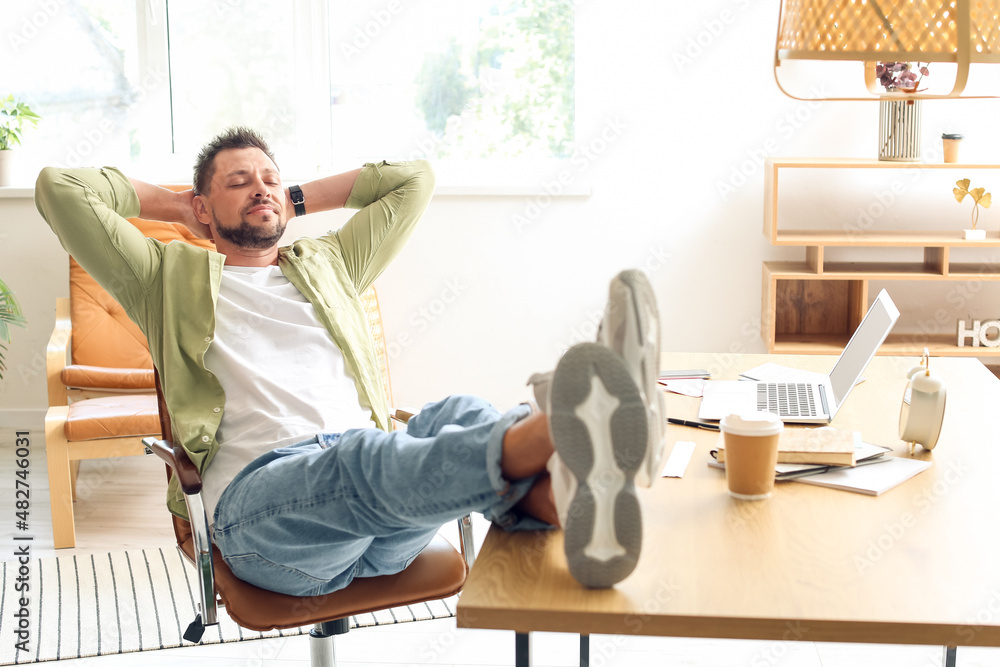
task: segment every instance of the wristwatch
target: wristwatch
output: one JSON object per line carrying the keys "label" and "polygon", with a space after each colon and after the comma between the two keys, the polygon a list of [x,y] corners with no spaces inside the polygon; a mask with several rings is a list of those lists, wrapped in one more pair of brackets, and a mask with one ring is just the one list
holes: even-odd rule
{"label": "wristwatch", "polygon": [[300,186],[296,185],[289,186],[289,192],[291,200],[294,206],[295,214],[298,217],[306,214],[304,202],[304,196]]}

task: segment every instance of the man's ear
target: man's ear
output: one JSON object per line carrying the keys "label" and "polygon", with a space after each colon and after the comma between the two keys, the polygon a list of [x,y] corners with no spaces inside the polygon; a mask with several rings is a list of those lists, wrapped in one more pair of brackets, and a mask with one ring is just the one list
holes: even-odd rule
{"label": "man's ear", "polygon": [[207,226],[208,226],[212,220],[212,216],[209,210],[207,202],[204,196],[200,195],[194,195],[192,202],[192,208],[197,221]]}

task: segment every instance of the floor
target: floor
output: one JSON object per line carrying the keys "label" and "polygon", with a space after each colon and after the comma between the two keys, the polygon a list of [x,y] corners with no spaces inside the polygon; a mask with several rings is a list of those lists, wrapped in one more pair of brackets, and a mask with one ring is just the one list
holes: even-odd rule
{"label": "floor", "polygon": [[[591,664],[600,667],[663,665],[690,667],[854,667],[861,665],[904,667],[929,667],[943,664],[941,647],[827,644],[811,642],[683,639],[600,635],[591,638]],[[142,457],[84,462],[78,483],[77,524],[77,548],[57,552],[65,555],[173,545],[169,516],[163,506],[164,468],[156,459]],[[385,667],[421,665],[488,666],[514,664],[514,638],[512,632],[458,629],[453,618],[352,631],[336,640],[336,654],[342,667]],[[63,665],[88,667],[184,665],[212,667],[305,667],[309,660],[308,638],[299,637],[209,646],[194,646],[144,653],[62,661]],[[17,530],[14,502],[15,473],[15,431],[0,429],[0,529],[5,537],[4,560],[12,556],[9,537],[16,533],[33,535],[35,556],[56,556],[52,544],[43,433],[39,430],[28,433],[30,456],[27,477],[32,489],[28,531]],[[552,633],[532,634],[533,665],[568,667],[578,664],[578,637]],[[959,664],[963,667],[1000,667],[1000,649],[959,649]],[[487,526],[479,520],[475,527],[479,541],[485,534]]]}

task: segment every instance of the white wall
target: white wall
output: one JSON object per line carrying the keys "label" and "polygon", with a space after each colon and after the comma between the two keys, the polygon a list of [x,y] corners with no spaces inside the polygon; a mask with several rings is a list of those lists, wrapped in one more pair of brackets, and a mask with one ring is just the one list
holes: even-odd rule
{"label": "white wall", "polygon": [[[762,233],[763,155],[875,157],[877,107],[875,103],[807,103],[783,97],[773,82],[772,64],[778,0],[715,0],[697,3],[615,3],[591,0],[578,3],[577,56],[577,137],[589,151],[572,161],[565,176],[575,187],[590,188],[590,197],[436,197],[409,246],[378,283],[390,349],[396,404],[413,406],[457,391],[483,395],[504,408],[529,396],[523,383],[532,372],[551,368],[565,346],[592,337],[610,277],[625,267],[648,268],[664,320],[663,343],[668,350],[764,352],[760,337],[761,261],[802,254],[769,246]],[[9,376],[0,386],[0,424],[34,409],[31,426],[40,426],[45,396],[44,376],[33,371],[52,326],[52,298],[66,292],[66,260],[27,198],[0,198],[0,273],[18,293],[32,325],[28,332],[18,331],[8,356]],[[963,159],[997,162],[1000,141],[994,120],[1000,101],[925,102],[924,146],[933,153],[942,129],[966,133]],[[822,215],[851,221],[879,193],[881,184],[860,182],[853,201],[824,201]],[[951,191],[932,192],[918,183],[910,185],[906,199],[948,201]],[[302,231],[319,233],[343,218],[332,215],[304,219]],[[918,289],[914,296],[899,299],[906,310],[934,309]],[[980,223],[995,232],[1000,211],[985,211]],[[516,219],[534,217],[529,225],[517,225]]]}

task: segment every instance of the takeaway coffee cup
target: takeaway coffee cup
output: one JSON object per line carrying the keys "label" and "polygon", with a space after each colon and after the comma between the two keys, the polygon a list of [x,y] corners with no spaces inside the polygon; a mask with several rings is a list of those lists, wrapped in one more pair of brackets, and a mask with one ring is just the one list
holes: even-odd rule
{"label": "takeaway coffee cup", "polygon": [[942,134],[943,152],[943,158],[945,163],[958,163],[959,146],[963,138],[963,134],[946,134]]}
{"label": "takeaway coffee cup", "polygon": [[732,414],[723,418],[720,425],[724,440],[726,478],[731,497],[746,500],[756,500],[770,497],[774,484],[779,439],[784,427],[778,416],[768,412],[758,412],[743,414]]}

